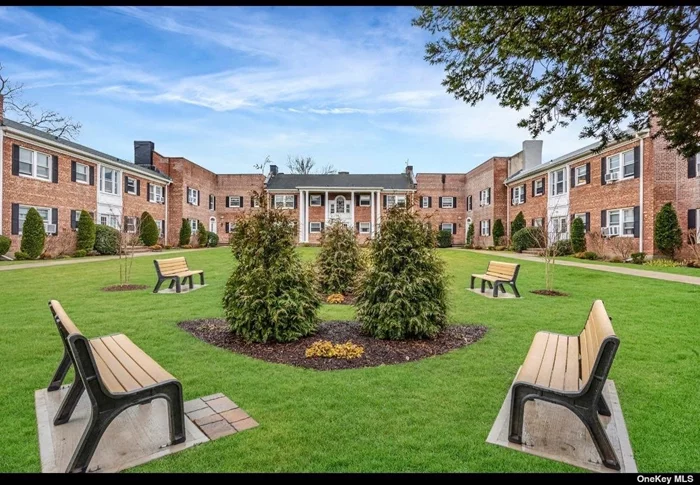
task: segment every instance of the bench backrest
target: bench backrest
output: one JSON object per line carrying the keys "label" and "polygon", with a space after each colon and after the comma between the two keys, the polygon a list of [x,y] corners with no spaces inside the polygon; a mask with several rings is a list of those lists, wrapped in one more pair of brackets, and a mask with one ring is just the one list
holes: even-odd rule
{"label": "bench backrest", "polygon": [[609,317],[602,301],[597,299],[593,304],[583,331],[579,334],[580,368],[580,375],[582,382],[582,388],[587,385],[592,376],[599,377],[604,384],[620,340],[615,334]]}
{"label": "bench backrest", "polygon": [[72,334],[77,334],[82,335],[82,334],[77,327],[68,316],[60,303],[55,300],[49,301],[49,306],[62,339],[65,345],[68,336]]}
{"label": "bench backrest", "polygon": [[494,276],[506,280],[512,280],[516,278],[519,268],[519,264],[508,263],[495,261],[490,261],[487,270],[486,274],[490,276]]}
{"label": "bench backrest", "polygon": [[157,268],[161,275],[165,275],[174,274],[181,272],[188,271],[188,266],[184,257],[177,257],[175,258],[167,259],[153,260]]}

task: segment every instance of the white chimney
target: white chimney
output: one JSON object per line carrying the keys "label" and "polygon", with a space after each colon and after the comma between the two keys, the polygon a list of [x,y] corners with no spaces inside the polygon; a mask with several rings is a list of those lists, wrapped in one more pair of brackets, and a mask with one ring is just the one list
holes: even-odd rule
{"label": "white chimney", "polygon": [[523,142],[523,158],[524,170],[528,170],[537,166],[542,163],[542,151],[543,141],[539,140],[527,140]]}

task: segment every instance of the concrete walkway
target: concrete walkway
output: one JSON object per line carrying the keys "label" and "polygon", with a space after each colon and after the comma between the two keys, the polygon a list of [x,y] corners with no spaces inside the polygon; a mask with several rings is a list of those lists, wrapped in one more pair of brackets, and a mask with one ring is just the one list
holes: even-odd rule
{"label": "concrete walkway", "polygon": [[[700,277],[654,271],[635,269],[622,266],[614,266],[599,264],[582,263],[563,260],[555,260],[556,265],[579,267],[592,270],[621,274],[668,281],[684,283],[696,285],[700,285]],[[466,250],[476,253],[535,262],[544,263],[544,259],[540,257],[516,253],[508,252],[481,250]]]}
{"label": "concrete walkway", "polygon": [[[22,264],[4,264],[0,262],[0,271],[6,271],[35,268],[41,268],[54,266],[89,263],[96,262],[100,262],[119,259],[119,256],[101,256],[78,258],[39,261]],[[134,253],[134,258],[149,256],[156,258],[167,258],[171,254],[186,252],[193,252],[204,251],[217,248],[198,248],[196,249],[165,250],[161,252],[145,251],[147,252]]]}

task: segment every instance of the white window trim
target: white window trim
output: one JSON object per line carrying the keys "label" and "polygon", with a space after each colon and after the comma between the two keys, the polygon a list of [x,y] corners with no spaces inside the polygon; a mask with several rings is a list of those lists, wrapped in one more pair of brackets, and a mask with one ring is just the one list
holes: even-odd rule
{"label": "white window trim", "polygon": [[519,203],[513,205],[518,205],[524,203],[525,201],[525,196],[524,196],[526,188],[526,185],[521,185],[513,188],[513,201],[517,201]]}
{"label": "white window trim", "polygon": [[[102,224],[102,218],[104,217],[107,221],[106,225],[113,228],[120,230],[121,228],[121,224],[120,219],[117,215],[113,214],[103,213],[98,214],[99,223]],[[113,225],[109,223],[112,221]]]}
{"label": "white window trim", "polygon": [[312,233],[319,233],[322,231],[321,228],[321,222],[310,222],[309,228],[309,232]]}
{"label": "white window trim", "polygon": [[192,235],[198,232],[198,220],[196,219],[189,219]]}
{"label": "white window trim", "polygon": [[[82,184],[89,185],[90,181],[89,182],[90,172],[90,168],[88,165],[78,162],[76,162],[76,177],[75,181],[78,183]],[[85,169],[85,180],[83,181],[78,179],[78,167],[84,167]]]}
{"label": "white window trim", "polygon": [[700,177],[700,154],[696,154],[696,178],[699,177]]}
{"label": "white window trim", "polygon": [[[611,227],[612,225],[610,221],[611,217],[611,213],[618,213],[618,224],[615,225],[619,228],[617,237],[630,237],[634,238],[634,207],[624,207],[626,208],[612,209],[606,211],[606,227]],[[632,217],[631,221],[632,225],[632,234],[625,234],[624,231],[625,226],[625,222],[629,223],[630,221],[625,221],[625,212],[629,211],[631,213]]]}
{"label": "white window trim", "polygon": [[365,194],[359,196],[359,206],[366,207],[372,206],[371,205],[371,196],[367,194]]}
{"label": "white window trim", "polygon": [[[127,222],[126,220],[125,227],[125,232],[128,233],[136,233],[137,229],[138,222],[138,218],[133,216],[126,216]],[[129,222],[133,222],[133,228],[131,231]]]}
{"label": "white window trim", "polygon": [[586,228],[587,222],[587,220],[586,213],[575,213],[573,216],[573,218],[572,223],[576,218],[580,218],[582,221],[584,225],[584,232],[587,232]]}
{"label": "white window trim", "polygon": [[482,207],[489,206],[491,202],[490,191],[490,187],[486,189],[481,191],[480,192],[480,207]]}
{"label": "white window trim", "polygon": [[[112,168],[101,166],[100,171],[100,192],[111,195],[119,195],[119,181],[121,177],[121,173],[117,170]],[[109,171],[113,173],[112,182],[113,191],[108,191],[104,190],[105,175],[106,171]]]}
{"label": "white window trim", "polygon": [[[559,196],[567,194],[568,190],[567,183],[567,176],[566,178],[567,168],[560,168],[562,169],[552,171],[549,175],[551,182],[551,196]],[[563,188],[562,192],[556,193],[556,187],[560,182]],[[556,174],[562,173],[561,180],[557,180]]]}
{"label": "white window trim", "polygon": [[[294,210],[294,195],[282,194],[276,194],[274,197],[274,208],[278,209],[289,210]],[[290,200],[291,204],[289,207],[287,204]],[[278,206],[278,202],[281,204]]]}
{"label": "white window trim", "polygon": [[490,235],[490,221],[488,220],[483,220],[481,221],[480,222],[480,235],[484,237]]}
{"label": "white window trim", "polygon": [[540,218],[542,217],[538,218],[535,218],[533,221],[533,226],[531,227],[543,227],[544,223],[544,218]]}
{"label": "white window trim", "polygon": [[[148,198],[149,202],[156,203],[161,203],[154,199],[153,196],[157,196],[161,198],[165,197],[163,196],[164,191],[164,187],[159,185],[150,184],[150,190],[148,196]],[[152,191],[153,193],[150,192]]]}
{"label": "white window trim", "polygon": [[322,195],[318,194],[314,194],[309,196],[309,206],[314,207],[318,207],[322,206]]}
{"label": "white window trim", "polygon": [[159,233],[159,238],[162,237],[164,237],[164,220],[156,220],[158,219],[155,220],[157,227],[158,225]]}
{"label": "white window trim", "polygon": [[471,195],[470,194],[467,198],[467,211],[469,211],[473,210],[473,200]]}
{"label": "white window trim", "polygon": [[198,205],[199,199],[199,191],[198,189],[188,188],[187,199],[188,204],[193,205]]}
{"label": "white window trim", "polygon": [[[241,196],[228,196],[229,208],[242,208],[243,205],[243,201]],[[234,205],[234,199],[237,203],[237,205]]]}
{"label": "white window trim", "polygon": [[[452,233],[454,228],[454,224],[452,223],[443,223],[445,222],[441,223],[440,228],[441,231],[449,231]],[[445,226],[449,226],[448,230],[447,228],[446,230]]]}
{"label": "white window trim", "polygon": [[[31,162],[31,166],[32,174],[25,174],[20,171],[19,176],[33,179],[51,183],[53,180],[53,157],[47,153],[34,150],[19,146],[20,151],[24,150],[30,153]],[[44,155],[48,157],[48,178],[41,177],[37,175],[38,170],[37,159],[38,154]]]}
{"label": "white window trim", "polygon": [[[26,208],[28,212],[32,207],[38,210],[47,210],[47,218],[44,222],[44,226],[52,224],[57,224],[57,221],[52,221],[53,213],[52,208],[39,206],[19,204],[19,208],[20,212],[22,208]],[[24,220],[20,218],[19,221],[19,230],[18,235],[22,235],[22,229],[24,222]],[[47,233],[47,235],[51,233]]]}
{"label": "white window trim", "polygon": [[[453,203],[455,198],[451,197],[442,197],[441,200],[441,208],[444,209],[453,209],[454,207]],[[450,204],[446,205],[445,204],[449,199],[449,203]]]}
{"label": "white window trim", "polygon": [[371,229],[370,222],[360,222],[359,225],[359,233],[362,234],[369,234]]}
{"label": "white window trim", "polygon": [[[125,189],[126,189],[126,193],[132,195],[136,195],[137,193],[137,180],[134,178],[127,176],[126,177],[127,181]],[[133,182],[133,191],[129,191],[129,182]]]}
{"label": "white window trim", "polygon": [[[610,169],[610,160],[614,157],[619,157],[619,162],[618,169],[614,171],[619,172],[618,180],[626,180],[634,178],[634,168],[631,175],[624,176],[624,169],[626,165],[631,165],[634,167],[634,149],[630,149],[606,157],[606,175],[613,172]],[[624,158],[626,153],[632,153],[632,160],[631,164],[625,164]]]}
{"label": "white window trim", "polygon": [[534,196],[541,196],[545,194],[544,185],[544,180],[540,178],[535,181],[535,191]]}
{"label": "white window trim", "polygon": [[215,198],[214,194],[210,194],[208,200],[208,208],[210,211],[214,210],[215,202]]}
{"label": "white window trim", "polygon": [[[585,185],[588,183],[586,182],[587,176],[587,165],[585,164],[575,167],[574,173],[575,177],[575,178],[574,182],[575,186],[580,186]],[[579,182],[581,175],[579,170],[583,169],[583,173],[582,174],[583,178],[583,182]]]}
{"label": "white window trim", "polygon": [[406,202],[406,195],[401,195],[393,194],[391,195],[387,195],[387,201],[386,208],[391,208],[395,206],[395,205],[400,206],[404,206],[405,208]]}

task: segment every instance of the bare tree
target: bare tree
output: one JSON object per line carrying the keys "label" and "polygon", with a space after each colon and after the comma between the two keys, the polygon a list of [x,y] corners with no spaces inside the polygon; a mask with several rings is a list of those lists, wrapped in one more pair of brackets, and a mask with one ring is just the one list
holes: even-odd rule
{"label": "bare tree", "polygon": [[335,174],[337,171],[332,164],[327,164],[315,171],[314,170],[316,163],[311,156],[303,157],[305,156],[298,156],[292,157],[288,155],[287,167],[288,167],[291,173],[298,174],[310,174],[314,173],[319,174]]}
{"label": "bare tree", "polygon": [[630,258],[636,247],[633,239],[629,237],[619,236],[612,236],[610,239],[610,244],[614,253],[618,256],[624,261]]}
{"label": "bare tree", "polygon": [[318,173],[323,174],[335,174],[338,172],[337,171],[332,164],[326,164],[319,169]]}
{"label": "bare tree", "polygon": [[263,162],[252,165],[255,169],[260,170],[263,175],[264,175],[267,168],[272,162],[269,155],[268,155]]}
{"label": "bare tree", "polygon": [[698,240],[697,233],[695,229],[689,229],[687,235],[687,240],[690,251],[692,255],[692,259],[694,267],[700,267],[700,243]]}
{"label": "bare tree", "polygon": [[[22,97],[24,89],[24,84],[20,83],[15,83],[0,73],[0,95],[4,96],[3,113],[3,117],[8,112],[12,112],[18,115],[18,121],[23,124],[46,132],[57,137],[62,137],[72,139],[76,139],[82,126],[80,122],[75,121],[70,117],[63,116],[52,110],[45,110],[38,107],[37,103],[27,102],[23,101]],[[0,65],[0,72],[3,68],[2,63]]]}
{"label": "bare tree", "polygon": [[566,233],[566,224],[562,227],[560,223],[562,216],[555,216],[559,205],[558,203],[551,207],[545,207],[542,219],[543,225],[538,228],[532,227],[528,230],[530,246],[538,249],[544,260],[545,266],[545,289],[548,291],[554,291],[554,276],[556,260],[562,251],[561,245],[557,244],[560,240],[560,235]]}

